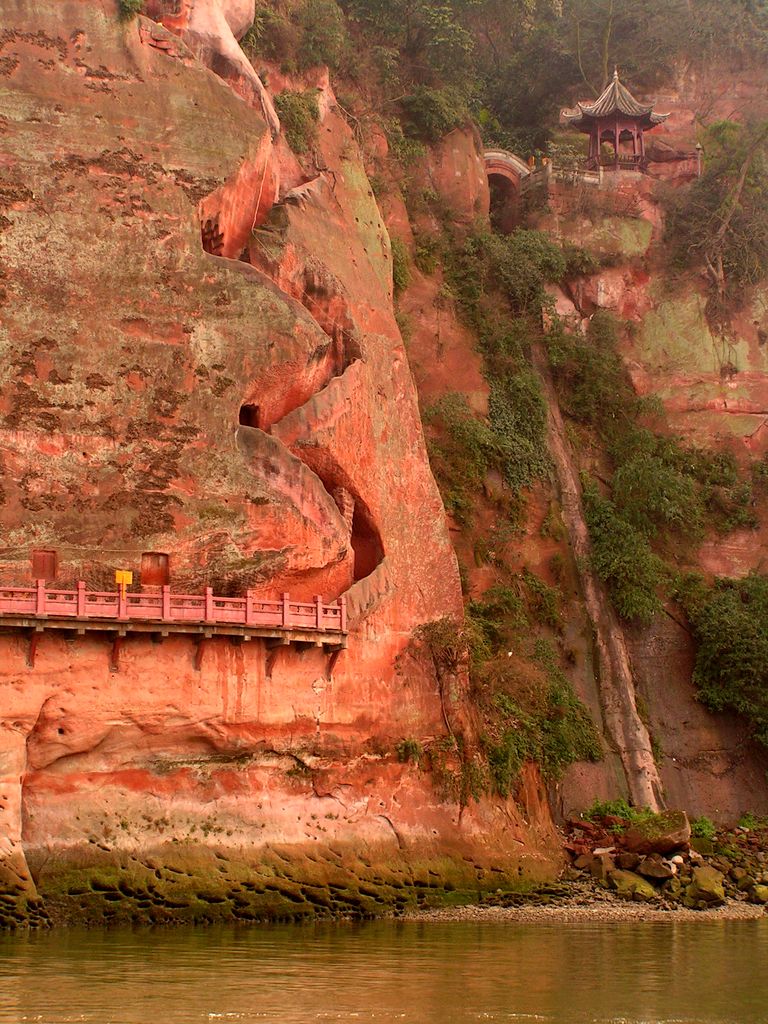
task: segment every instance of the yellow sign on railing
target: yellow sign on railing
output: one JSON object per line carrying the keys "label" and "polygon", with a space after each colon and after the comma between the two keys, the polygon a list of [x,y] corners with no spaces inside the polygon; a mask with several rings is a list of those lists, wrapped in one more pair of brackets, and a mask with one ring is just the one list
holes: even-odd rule
{"label": "yellow sign on railing", "polygon": [[115,570],[115,581],[119,586],[123,587],[131,585],[133,582],[133,572],[128,570]]}

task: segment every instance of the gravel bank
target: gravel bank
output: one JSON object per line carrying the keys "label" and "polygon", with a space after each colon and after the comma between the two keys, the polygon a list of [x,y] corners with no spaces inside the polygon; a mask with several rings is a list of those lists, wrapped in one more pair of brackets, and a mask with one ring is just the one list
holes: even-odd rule
{"label": "gravel bank", "polygon": [[471,905],[460,907],[420,911],[405,915],[404,920],[443,922],[456,921],[498,923],[539,923],[649,921],[654,922],[687,921],[696,922],[757,919],[768,917],[764,908],[738,901],[729,901],[718,909],[692,910],[680,907],[662,908],[647,904],[608,898],[586,902],[582,899],[562,900],[550,905],[537,905],[508,907]]}

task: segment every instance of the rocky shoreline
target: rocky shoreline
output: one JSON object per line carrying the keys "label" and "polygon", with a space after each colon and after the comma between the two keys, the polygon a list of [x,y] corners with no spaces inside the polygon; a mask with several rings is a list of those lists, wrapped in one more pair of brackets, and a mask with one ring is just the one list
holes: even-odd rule
{"label": "rocky shoreline", "polygon": [[631,818],[613,814],[594,815],[567,821],[562,842],[569,860],[558,882],[542,885],[525,892],[496,892],[483,897],[473,906],[424,910],[406,914],[409,920],[510,922],[615,921],[697,921],[758,919],[768,916],[768,821],[718,830],[706,819],[694,824],[693,835],[689,820],[683,811],[656,815],[633,811]]}
{"label": "rocky shoreline", "polygon": [[680,907],[693,911],[703,911],[731,904],[746,904],[768,909],[768,822],[756,822],[754,828],[745,825],[719,830],[705,818],[697,822],[693,830],[684,811],[671,811],[659,815],[639,814],[633,820],[609,814],[568,821],[564,846],[570,861],[564,872],[564,881],[577,882],[589,880],[596,888],[610,891],[620,898],[641,903],[658,904],[667,909]]}
{"label": "rocky shoreline", "polygon": [[568,896],[544,904],[537,901],[533,893],[532,899],[512,905],[502,905],[487,903],[410,912],[399,919],[417,922],[470,922],[496,924],[538,923],[545,924],[575,923],[670,922],[702,922],[762,919],[768,917],[764,907],[729,898],[721,906],[704,910],[693,910],[681,906],[659,905],[630,901],[606,890],[600,892],[588,883],[570,883]]}

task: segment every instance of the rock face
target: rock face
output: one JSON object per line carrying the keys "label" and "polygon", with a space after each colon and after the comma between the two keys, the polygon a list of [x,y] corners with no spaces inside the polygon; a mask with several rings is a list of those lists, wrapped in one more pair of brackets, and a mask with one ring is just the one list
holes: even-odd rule
{"label": "rock face", "polygon": [[[581,329],[598,309],[612,312],[624,325],[619,348],[637,394],[657,400],[663,410],[657,429],[710,452],[728,451],[742,467],[744,480],[750,479],[750,462],[763,457],[767,449],[768,367],[765,344],[765,297],[761,286],[745,293],[724,332],[708,321],[706,286],[700,274],[692,271],[682,282],[671,282],[663,240],[664,190],[691,180],[691,167],[678,157],[695,142],[694,123],[715,121],[720,117],[761,117],[765,109],[765,88],[758,86],[754,76],[707,69],[706,83],[691,70],[681,77],[677,93],[659,98],[659,109],[674,111],[670,121],[652,137],[660,142],[649,175],[613,179],[586,202],[575,189],[559,184],[549,210],[537,218],[537,225],[565,241],[584,246],[604,264],[598,272],[570,282],[566,292],[558,288],[553,296],[558,312]],[[693,816],[706,815],[726,823],[754,805],[764,814],[768,807],[764,776],[768,760],[765,749],[751,741],[747,724],[735,715],[710,713],[698,702],[691,679],[695,653],[689,630],[672,609],[670,615],[659,615],[649,628],[622,628],[628,660],[635,684],[624,692],[648,711],[643,726],[657,742],[658,774],[666,806],[686,808]],[[768,503],[756,488],[752,504],[761,526],[722,533],[710,528],[699,549],[671,555],[678,566],[711,576],[743,577],[753,570],[764,572],[768,547]],[[566,813],[589,804],[580,768],[564,780],[562,806]],[[603,469],[591,455],[576,453],[577,468],[599,477]],[[609,774],[604,794],[612,793],[615,785]]]}
{"label": "rock face", "polygon": [[[0,446],[4,468],[2,582],[30,581],[30,549],[56,549],[61,585],[82,577],[92,588],[112,586],[114,567],[140,568],[142,552],[169,553],[173,590],[270,594],[349,599],[350,646],[333,666],[324,651],[211,641],[198,668],[189,639],[127,639],[114,672],[102,638],[43,636],[31,669],[26,636],[1,635],[0,827],[3,885],[20,898],[8,921],[41,916],[151,920],[304,915],[342,910],[358,913],[443,891],[494,883],[518,870],[545,876],[557,861],[551,823],[535,772],[523,786],[523,810],[510,801],[461,808],[414,764],[398,762],[394,746],[406,738],[423,745],[446,737],[446,721],[462,721],[462,688],[442,703],[433,670],[409,646],[416,626],[462,610],[457,568],[425,450],[411,375],[392,310],[389,242],[353,139],[327,94],[314,162],[308,183],[283,195],[268,106],[232,72],[237,25],[221,26],[226,4],[195,7],[197,22],[163,12],[165,27],[143,18],[120,24],[114,5],[53,0],[11,0],[4,10],[0,188],[3,325]],[[224,39],[230,63],[208,60]]]}

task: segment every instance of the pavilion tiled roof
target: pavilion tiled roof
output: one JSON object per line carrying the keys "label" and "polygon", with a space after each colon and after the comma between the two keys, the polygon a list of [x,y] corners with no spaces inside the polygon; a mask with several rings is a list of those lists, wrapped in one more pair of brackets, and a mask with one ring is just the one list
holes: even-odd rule
{"label": "pavilion tiled roof", "polygon": [[617,68],[612,80],[603,92],[593,104],[577,104],[578,110],[565,115],[565,121],[574,127],[581,127],[590,121],[620,114],[628,117],[646,121],[649,127],[663,123],[669,115],[653,113],[653,104],[643,105],[638,102],[620,80]]}

